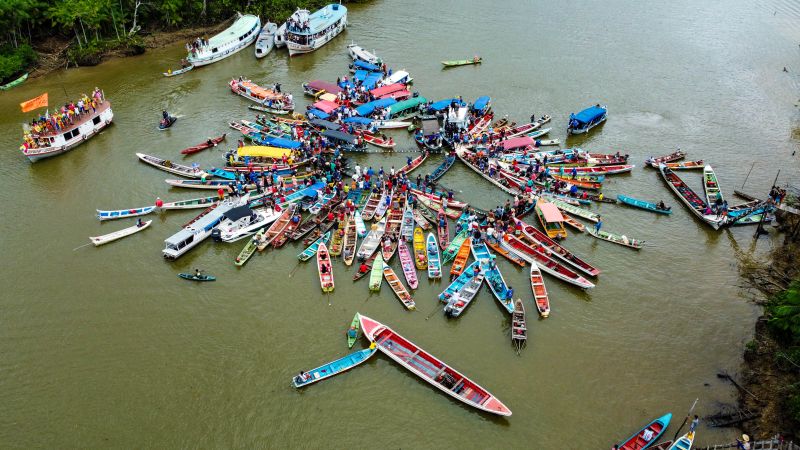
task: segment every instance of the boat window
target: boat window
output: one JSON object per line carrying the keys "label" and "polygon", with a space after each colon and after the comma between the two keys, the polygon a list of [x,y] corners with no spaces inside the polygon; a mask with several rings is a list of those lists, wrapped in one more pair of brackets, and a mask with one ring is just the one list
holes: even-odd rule
{"label": "boat window", "polygon": [[243,40],[245,36],[240,36],[239,39],[239,41],[242,41]]}
{"label": "boat window", "polygon": [[93,124],[95,125],[99,124],[101,120],[99,116],[95,116],[97,117],[93,118]]}
{"label": "boat window", "polygon": [[212,51],[212,53],[214,53],[218,52],[218,48],[213,48]]}

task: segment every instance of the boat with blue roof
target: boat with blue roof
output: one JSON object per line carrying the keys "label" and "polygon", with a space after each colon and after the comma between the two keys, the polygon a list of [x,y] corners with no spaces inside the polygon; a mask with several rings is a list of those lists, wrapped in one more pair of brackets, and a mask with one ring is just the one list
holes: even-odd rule
{"label": "boat with blue roof", "polygon": [[582,134],[587,132],[596,126],[604,122],[607,118],[607,107],[598,104],[587,108],[577,113],[570,114],[570,119],[568,125],[568,134]]}
{"label": "boat with blue roof", "polygon": [[342,32],[347,27],[347,8],[340,4],[330,4],[313,13],[303,9],[297,9],[286,22],[286,43],[290,56],[299,55],[312,52],[321,47]]}

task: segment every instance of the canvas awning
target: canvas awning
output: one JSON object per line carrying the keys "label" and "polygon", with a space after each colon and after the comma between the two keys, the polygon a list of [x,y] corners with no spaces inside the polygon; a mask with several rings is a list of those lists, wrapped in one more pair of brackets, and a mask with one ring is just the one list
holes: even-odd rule
{"label": "canvas awning", "polygon": [[245,146],[237,149],[237,155],[241,157],[249,156],[252,157],[280,158],[284,156],[291,156],[291,149],[268,146]]}
{"label": "canvas awning", "polygon": [[534,144],[535,140],[528,136],[522,136],[518,137],[512,138],[502,141],[501,145],[504,151],[508,151],[519,148]]}
{"label": "canvas awning", "polygon": [[558,208],[552,203],[546,202],[540,200],[537,204],[537,208],[540,210],[545,221],[551,223],[556,223],[563,222],[564,220],[563,216]]}

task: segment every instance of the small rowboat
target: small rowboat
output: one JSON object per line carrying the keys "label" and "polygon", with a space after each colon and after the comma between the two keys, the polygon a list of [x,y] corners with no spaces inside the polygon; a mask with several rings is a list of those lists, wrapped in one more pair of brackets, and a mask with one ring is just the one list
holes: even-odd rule
{"label": "small rowboat", "polygon": [[180,153],[186,155],[197,153],[208,148],[217,146],[221,142],[226,138],[226,132],[220,136],[215,138],[211,138],[205,142],[194,146],[183,149]]}
{"label": "small rowboat", "polygon": [[579,232],[584,232],[585,230],[585,226],[581,223],[567,214],[563,212],[562,216],[564,219],[564,223],[569,226],[578,231]]}
{"label": "small rowboat", "polygon": [[[412,185],[411,191],[418,199],[421,195],[426,198],[434,204],[432,209],[437,212],[442,203],[442,196],[447,195],[442,192],[424,192],[416,188]],[[461,210],[465,209],[468,205],[468,203],[455,200],[447,200],[448,209],[457,209]]]}
{"label": "small rowboat", "polygon": [[533,246],[528,245],[517,238],[508,234],[503,237],[501,245],[508,250],[517,253],[517,255],[532,263],[534,262],[538,264],[540,269],[557,278],[585,289],[593,288],[595,285],[586,279],[567,267],[553,259],[553,253],[540,244]]}
{"label": "small rowboat", "polygon": [[666,209],[660,209],[657,204],[637,199],[619,194],[621,195],[617,195],[617,200],[621,203],[636,207],[642,209],[662,214],[672,214],[671,208],[667,207]]}
{"label": "small rowboat", "polygon": [[412,171],[419,167],[427,158],[429,154],[426,150],[421,155],[415,158],[402,167],[396,172],[400,173],[404,173],[407,175]]}
{"label": "small rowboat", "polygon": [[502,276],[494,260],[495,257],[489,251],[487,247],[483,242],[477,243],[472,242],[472,249],[473,256],[480,264],[481,270],[484,274],[485,280],[489,286],[493,294],[497,300],[509,314],[513,313],[514,308],[511,296],[511,291]]}
{"label": "small rowboat", "polygon": [[429,233],[427,237],[427,242],[426,246],[428,265],[427,270],[429,279],[436,279],[441,278],[442,275],[439,248],[436,242],[436,238],[433,233]]}
{"label": "small rowboat", "polygon": [[383,270],[384,264],[381,254],[377,253],[371,267],[369,286],[369,291],[378,291],[380,290],[383,277]]}
{"label": "small rowboat", "polygon": [[297,389],[314,383],[344,372],[363,363],[376,353],[376,349],[373,347],[357,351],[346,356],[318,367],[302,373],[293,378],[293,384]]}
{"label": "small rowboat", "polygon": [[707,206],[706,202],[702,199],[676,174],[665,166],[661,165],[659,170],[663,178],[670,188],[689,209],[695,216],[715,229],[718,229],[725,219],[712,214],[708,215],[705,214]]}
{"label": "small rowboat", "polygon": [[418,286],[418,279],[410,251],[405,241],[401,239],[398,245],[398,252],[399,258],[406,282],[408,283],[410,289],[416,289]]}
{"label": "small rowboat", "polygon": [[247,243],[240,252],[237,256],[234,261],[235,265],[240,267],[244,265],[252,256],[258,248],[259,244],[263,239],[264,234],[264,230],[262,229],[255,235],[250,239],[248,239]]}
{"label": "small rowboat", "polygon": [[0,90],[8,90],[21,84],[28,78],[29,74],[30,73],[26,73],[11,82],[10,82],[3,85],[0,85]]}
{"label": "small rowboat", "polygon": [[353,282],[357,281],[364,277],[371,272],[372,267],[375,257],[378,255],[376,254],[362,263],[366,268],[365,272],[360,271],[361,267],[359,265],[359,268],[353,276]]}
{"label": "small rowboat", "polygon": [[378,205],[375,209],[375,213],[373,219],[375,220],[379,220],[384,217],[389,208],[391,204],[392,196],[392,192],[388,192],[387,193],[385,189],[381,196],[381,199]]}
{"label": "small rowboat", "polygon": [[456,256],[463,243],[468,237],[468,230],[465,229],[458,233],[442,252],[442,265],[449,264]]}
{"label": "small rowboat", "polygon": [[360,315],[361,327],[366,337],[375,343],[379,350],[416,375],[443,392],[468,405],[486,412],[503,416],[509,416],[513,413],[498,399],[475,382],[405,338],[395,332],[387,326],[368,317]]}
{"label": "small rowboat", "polygon": [[497,242],[491,242],[487,241],[486,245],[497,253],[504,257],[511,262],[518,265],[518,266],[523,267],[527,264],[527,261],[516,254],[509,251],[504,248]]}
{"label": "small rowboat", "polygon": [[447,303],[444,308],[444,313],[449,317],[458,317],[466,308],[478,292],[484,279],[484,272],[476,271],[480,263],[476,260],[460,274],[438,297],[440,301]]}
{"label": "small rowboat", "polygon": [[359,315],[360,314],[356,313],[353,318],[346,334],[348,343],[348,348],[352,348],[357,340],[358,336],[358,333],[360,329],[360,324]]}
{"label": "small rowboat", "polygon": [[403,121],[376,120],[371,123],[379,129],[395,129],[406,128],[412,125],[411,122]]}
{"label": "small rowboat", "polygon": [[177,117],[173,116],[169,116],[169,118],[167,119],[163,119],[160,121],[158,126],[159,130],[165,130],[169,128],[177,121]]}
{"label": "small rowboat", "polygon": [[[437,202],[431,199],[430,197],[422,195],[417,195],[417,198],[420,203],[431,211],[437,213],[442,209],[441,202]],[[443,211],[447,217],[454,220],[458,219],[461,215],[461,211],[457,210],[449,206]],[[432,222],[436,223],[438,222],[435,218]]]}
{"label": "small rowboat", "polygon": [[298,259],[302,261],[306,261],[315,256],[319,247],[323,243],[327,245],[331,235],[331,231],[325,232],[325,234],[321,236],[306,248],[302,253],[298,255]]}
{"label": "small rowboat", "polygon": [[360,211],[356,210],[354,213],[354,218],[356,226],[356,232],[358,237],[362,238],[367,235],[367,230],[362,215]]}
{"label": "small rowboat", "polygon": [[[279,248],[286,244],[289,240],[291,236],[300,224],[300,217],[299,213],[291,217],[289,222],[282,232],[272,241],[273,248]],[[278,214],[274,213],[273,217]]]}
{"label": "small rowboat", "polygon": [[454,67],[468,65],[476,65],[482,63],[482,58],[476,57],[471,59],[442,61],[442,65],[446,68],[450,67]]}
{"label": "small rowboat", "polygon": [[374,228],[369,231],[367,235],[363,240],[358,250],[357,257],[361,260],[369,258],[379,248],[385,231],[386,223],[385,219],[373,225]]}
{"label": "small rowboat", "polygon": [[690,161],[671,163],[667,163],[666,167],[672,170],[688,170],[703,169],[705,166],[704,160],[698,160],[694,161]]}
{"label": "small rowboat", "polygon": [[420,270],[426,270],[428,266],[427,255],[425,247],[425,240],[423,232],[421,228],[416,227],[414,231],[413,243],[415,263],[416,267]]}
{"label": "small rowboat", "polygon": [[382,198],[382,193],[379,191],[373,191],[368,198],[366,203],[363,208],[361,212],[362,220],[367,221],[372,220],[374,217],[376,209],[381,202]]}
{"label": "small rowboat", "polygon": [[357,244],[357,239],[356,224],[354,216],[351,215],[347,221],[344,232],[342,256],[344,263],[348,266],[352,265],[355,257]]}
{"label": "small rowboat", "polygon": [[514,309],[512,316],[511,339],[516,348],[518,353],[526,346],[527,340],[526,316],[524,306],[521,299],[517,299],[514,304]]}
{"label": "small rowboat", "polygon": [[426,218],[421,209],[413,209],[412,214],[414,218],[415,223],[425,231],[429,230],[431,228],[431,224]]}
{"label": "small rowboat", "polygon": [[433,181],[435,181],[442,177],[452,166],[456,159],[456,157],[452,155],[448,155],[442,163],[431,173],[430,178]]}
{"label": "small rowboat", "polygon": [[529,241],[536,245],[540,245],[548,250],[548,256],[554,256],[567,263],[580,271],[592,276],[599,276],[600,270],[580,258],[555,241],[550,238],[543,232],[521,221],[517,221],[522,227],[522,232]]}
{"label": "small rowboat", "polygon": [[292,204],[283,211],[281,215],[269,228],[263,235],[258,244],[258,250],[262,251],[274,241],[277,237],[281,235],[289,224],[296,209],[296,205]]}
{"label": "small rowboat", "polygon": [[335,286],[334,278],[332,270],[331,259],[327,247],[324,243],[320,243],[316,256],[319,275],[320,284],[323,292],[329,293],[333,291]]}
{"label": "small rowboat", "polygon": [[[666,429],[667,428],[672,417],[672,413],[668,413],[650,423],[639,431],[627,439],[621,442],[618,446],[620,450],[639,450],[647,448],[651,444],[657,441]],[[364,323],[362,318],[362,328]]]}
{"label": "small rowboat", "polygon": [[449,235],[449,229],[447,217],[444,210],[440,209],[437,215],[438,223],[438,233],[439,243],[442,249],[443,250],[447,248],[450,240]]}
{"label": "small rowboat", "polygon": [[629,238],[623,235],[619,235],[601,230],[597,231],[591,226],[588,230],[588,234],[589,234],[596,238],[638,250],[641,248],[645,241],[638,240],[633,238]]}
{"label": "small rowboat", "polygon": [[164,171],[189,178],[197,179],[201,178],[203,171],[197,167],[194,167],[172,162],[158,157],[141,153],[136,153],[136,156],[142,161]]}
{"label": "small rowboat", "polygon": [[625,165],[592,166],[584,167],[574,167],[579,175],[598,174],[603,174],[607,175],[623,173],[632,171],[635,165],[629,165],[625,164]]}
{"label": "small rowboat", "polygon": [[385,148],[392,149],[396,147],[396,143],[393,138],[380,135],[375,135],[367,131],[364,131],[360,133],[363,140],[368,143],[376,146],[381,148]]}
{"label": "small rowboat", "polygon": [[464,270],[471,253],[471,238],[465,237],[456,254],[453,261],[450,272],[451,278],[455,276],[460,276]]}
{"label": "small rowboat", "polygon": [[193,64],[188,66],[180,69],[175,70],[171,70],[167,72],[162,72],[163,76],[167,77],[171,77],[175,76],[180,75],[187,72],[192,70],[194,68]]}
{"label": "small rowboat", "polygon": [[126,210],[97,210],[97,218],[102,221],[140,216],[148,214],[152,212],[156,209],[156,206],[147,206],[145,207],[128,209]]}
{"label": "small rowboat", "polygon": [[714,205],[718,198],[721,203],[723,199],[721,191],[718,184],[718,180],[714,171],[710,165],[706,165],[703,170],[703,184],[707,205]]}
{"label": "small rowboat", "polygon": [[[165,182],[171,186],[184,188],[195,189],[217,190],[222,187],[226,191],[235,186],[235,182],[230,180],[207,180],[204,184],[202,180],[194,179],[188,180],[180,179],[166,179]],[[255,185],[251,184],[247,184],[247,189],[254,189]]]}
{"label": "small rowboat", "polygon": [[658,157],[651,157],[645,160],[645,164],[657,169],[660,164],[665,164],[674,162],[685,158],[686,153],[680,150],[678,150],[670,154]]}
{"label": "small rowboat", "polygon": [[414,221],[413,211],[410,204],[406,204],[403,212],[402,221],[400,229],[400,238],[410,243],[413,239]]}
{"label": "small rowboat", "polygon": [[691,450],[694,441],[695,435],[695,431],[690,431],[682,436],[669,447],[669,450]]}
{"label": "small rowboat", "polygon": [[178,275],[179,277],[187,280],[203,282],[210,281],[215,281],[216,277],[209,275],[199,275],[184,273],[179,273]]}
{"label": "small rowboat", "polygon": [[559,181],[563,181],[570,184],[574,185],[579,188],[587,190],[602,190],[602,182],[579,180],[581,179],[573,179],[567,175],[561,176],[557,174],[553,174],[552,178]]}
{"label": "small rowboat", "polygon": [[557,198],[551,198],[550,200],[558,209],[562,211],[579,217],[592,222],[598,222],[600,215],[584,208],[569,204],[564,201]]}
{"label": "small rowboat", "polygon": [[163,203],[160,209],[165,210],[192,209],[206,208],[220,199],[216,195],[214,196],[210,196],[198,198],[179,201]]}
{"label": "small rowboat", "polygon": [[330,251],[331,256],[336,257],[340,256],[342,252],[343,248],[343,243],[344,239],[345,229],[350,218],[346,216],[345,220],[339,222],[337,228],[333,230]]}
{"label": "small rowboat", "polygon": [[150,226],[153,220],[148,220],[150,221],[143,222],[141,226],[136,224],[130,227],[104,235],[89,238],[92,243],[96,246],[99,246],[122,238],[143,230]]}
{"label": "small rowboat", "polygon": [[536,262],[532,262],[530,272],[530,281],[535,303],[539,313],[543,317],[548,317],[550,312],[550,307],[548,295],[541,272]]}
{"label": "small rowboat", "polygon": [[408,310],[414,310],[416,309],[414,300],[406,289],[397,275],[389,265],[383,265],[383,275],[390,287],[398,298]]}

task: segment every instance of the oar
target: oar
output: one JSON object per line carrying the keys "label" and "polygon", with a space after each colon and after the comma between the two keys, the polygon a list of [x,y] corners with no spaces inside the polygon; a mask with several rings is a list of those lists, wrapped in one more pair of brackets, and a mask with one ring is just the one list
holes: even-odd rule
{"label": "oar", "polygon": [[691,407],[687,413],[687,414],[683,422],[679,428],[676,432],[673,438],[674,442],[677,438],[680,432],[685,425],[694,409],[699,399],[697,397],[696,399]]}
{"label": "oar", "polygon": [[72,250],[74,251],[87,246],[92,244],[91,242],[86,244],[85,244],[75,248]]}

